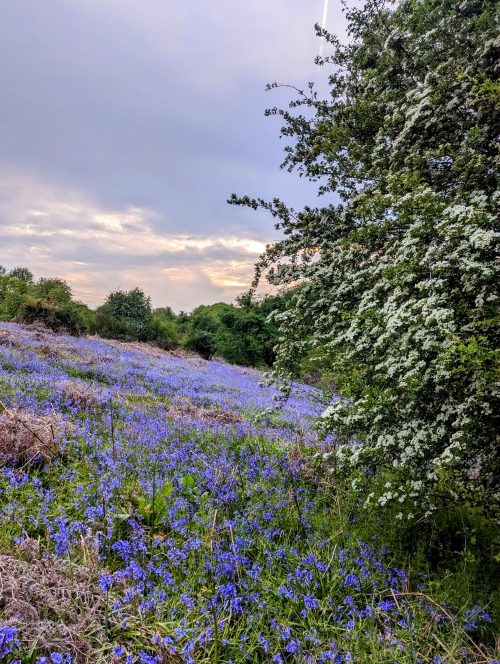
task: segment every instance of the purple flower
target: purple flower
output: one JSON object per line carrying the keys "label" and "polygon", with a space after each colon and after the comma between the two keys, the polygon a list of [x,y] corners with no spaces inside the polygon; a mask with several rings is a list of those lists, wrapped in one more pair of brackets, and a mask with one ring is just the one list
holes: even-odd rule
{"label": "purple flower", "polygon": [[393,601],[388,600],[384,600],[382,601],[377,603],[377,606],[385,612],[389,612],[393,609],[395,605]]}
{"label": "purple flower", "polygon": [[286,646],[286,651],[292,653],[300,652],[300,642],[296,639],[292,639]]}
{"label": "purple flower", "polygon": [[19,644],[16,638],[18,631],[17,629],[12,627],[6,626],[0,626],[0,660],[13,652],[13,648]]}
{"label": "purple flower", "polygon": [[358,579],[356,575],[352,573],[351,573],[346,576],[344,585],[346,586],[351,585],[355,586],[359,591],[360,587]]}
{"label": "purple flower", "polygon": [[309,609],[317,609],[319,608],[319,604],[317,600],[314,596],[310,594],[307,594],[303,596],[304,603],[306,608]]}
{"label": "purple flower", "polygon": [[465,629],[468,631],[472,631],[479,628],[479,622],[487,622],[491,624],[492,620],[489,614],[479,605],[475,605],[472,609],[466,612],[465,619]]}
{"label": "purple flower", "polygon": [[104,594],[108,593],[108,592],[111,587],[113,583],[113,577],[109,575],[101,574],[99,576],[99,580],[100,586]]}

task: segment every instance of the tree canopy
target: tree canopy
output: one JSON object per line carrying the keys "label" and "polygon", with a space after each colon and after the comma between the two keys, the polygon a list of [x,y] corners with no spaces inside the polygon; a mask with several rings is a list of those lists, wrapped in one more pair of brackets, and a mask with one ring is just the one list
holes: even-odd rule
{"label": "tree canopy", "polygon": [[361,477],[384,478],[383,468],[389,469],[395,479],[375,489],[369,499],[380,504],[397,499],[410,515],[425,496],[431,509],[445,486],[451,500],[479,500],[483,505],[496,506],[500,495],[500,243],[499,200],[500,70],[499,3],[495,0],[368,0],[362,7],[347,8],[348,44],[316,27],[332,46],[333,54],[318,63],[333,65],[329,99],[318,99],[312,85],[284,110],[273,108],[266,113],[283,118],[282,136],[291,139],[283,166],[319,183],[319,194],[339,200],[295,212],[277,198],[271,202],[232,195],[231,203],[269,210],[286,237],[268,248],[256,267],[255,289],[264,271],[275,286],[301,284],[289,309],[274,317],[280,327],[276,373],[292,377],[304,357],[328,367],[340,394],[326,409],[320,422],[324,430],[334,433],[338,447],[331,460]]}

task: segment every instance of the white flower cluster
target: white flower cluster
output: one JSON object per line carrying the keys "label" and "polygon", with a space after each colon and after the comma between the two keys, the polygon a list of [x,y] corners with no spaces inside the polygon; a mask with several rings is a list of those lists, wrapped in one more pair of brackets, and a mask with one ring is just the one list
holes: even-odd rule
{"label": "white flower cluster", "polygon": [[469,495],[485,504],[494,503],[500,492],[500,164],[497,153],[500,133],[497,74],[499,10],[484,0],[428,4],[424,21],[417,2],[403,0],[399,3],[367,2],[363,9],[346,13],[353,42],[345,47],[333,39],[331,62],[339,68],[330,78],[331,98],[325,102],[304,94],[292,107],[305,105],[316,113],[312,119],[279,110],[286,124],[282,134],[296,137],[296,146],[287,148],[286,166],[299,169],[312,179],[326,178],[319,193],[338,192],[343,204],[294,213],[276,198],[273,203],[244,199],[235,202],[271,210],[286,238],[269,247],[257,267],[255,284],[267,268],[270,283],[295,290],[289,309],[274,318],[281,331],[275,375],[289,377],[305,362],[327,372],[338,388],[338,397],[325,410],[318,426],[336,437],[335,462],[327,455],[322,461],[345,471],[347,466],[372,478],[391,472],[397,479],[395,486],[381,488],[370,499],[381,505],[394,502],[417,507],[423,495],[431,506],[433,488],[438,484],[453,497]]}

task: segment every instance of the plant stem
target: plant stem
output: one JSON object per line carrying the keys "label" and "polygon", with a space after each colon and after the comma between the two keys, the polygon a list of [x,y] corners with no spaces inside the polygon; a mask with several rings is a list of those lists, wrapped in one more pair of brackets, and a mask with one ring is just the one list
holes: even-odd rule
{"label": "plant stem", "polygon": [[114,422],[113,405],[111,396],[109,400],[110,406],[111,428],[112,450],[113,461],[116,463],[116,454],[115,439]]}
{"label": "plant stem", "polygon": [[211,604],[212,606],[212,610],[214,621],[214,647],[213,664],[218,664],[219,658],[219,635],[218,628],[217,611],[215,605],[212,600]]}

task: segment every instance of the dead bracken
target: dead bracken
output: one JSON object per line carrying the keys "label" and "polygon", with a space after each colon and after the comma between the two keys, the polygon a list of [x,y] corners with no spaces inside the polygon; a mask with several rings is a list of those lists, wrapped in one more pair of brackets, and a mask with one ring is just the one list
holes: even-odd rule
{"label": "dead bracken", "polygon": [[63,397],[66,401],[83,410],[87,410],[93,406],[96,402],[98,397],[96,389],[93,385],[78,382],[74,380],[64,380],[57,383]]}
{"label": "dead bracken", "polygon": [[9,461],[15,464],[32,460],[48,462],[61,455],[61,436],[69,426],[58,412],[52,412],[42,415],[36,415],[35,413],[18,409],[5,409],[0,416],[0,459],[3,463]]}
{"label": "dead bracken", "polygon": [[193,421],[195,420],[214,424],[231,425],[240,424],[244,421],[241,415],[232,410],[216,407],[206,408],[208,409],[198,407],[188,400],[183,400],[176,402],[169,410],[169,414],[175,418],[181,418]]}
{"label": "dead bracken", "polygon": [[104,600],[96,574],[89,568],[59,559],[53,556],[38,558],[38,542],[30,540],[31,546],[25,547],[24,555],[29,560],[22,560],[10,555],[0,555],[0,598],[3,624],[20,629],[20,639],[26,649],[30,649],[35,643],[38,655],[48,655],[52,652],[70,653],[75,663],[95,661],[92,656],[103,637]]}

